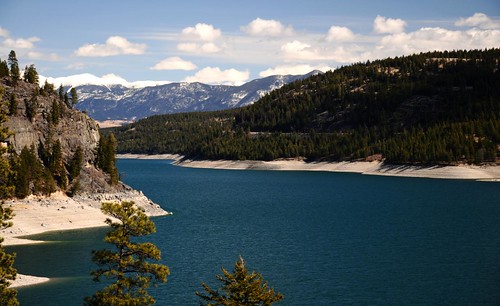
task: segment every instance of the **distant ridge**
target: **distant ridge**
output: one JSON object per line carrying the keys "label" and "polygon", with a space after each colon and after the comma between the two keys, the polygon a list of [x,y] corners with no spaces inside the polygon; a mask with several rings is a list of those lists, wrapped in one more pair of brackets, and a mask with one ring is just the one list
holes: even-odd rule
{"label": "distant ridge", "polygon": [[223,110],[252,104],[269,92],[286,84],[318,74],[323,73],[316,70],[304,75],[277,75],[253,80],[240,86],[218,85],[211,85],[200,83],[175,83],[139,88],[120,85],[82,85],[76,87],[79,98],[77,108],[88,113],[93,119],[101,121],[110,120],[137,120],[154,115],[185,112]]}

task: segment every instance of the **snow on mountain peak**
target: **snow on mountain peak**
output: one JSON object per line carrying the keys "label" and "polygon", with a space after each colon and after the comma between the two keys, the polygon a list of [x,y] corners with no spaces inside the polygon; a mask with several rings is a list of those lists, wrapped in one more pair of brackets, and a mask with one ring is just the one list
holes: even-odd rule
{"label": "snow on mountain peak", "polygon": [[53,84],[57,87],[60,85],[67,86],[75,87],[85,85],[96,85],[109,87],[115,85],[120,85],[129,88],[141,88],[153,86],[168,84],[172,82],[166,81],[140,81],[130,82],[119,76],[111,73],[98,77],[92,74],[88,73],[81,74],[73,75],[65,77],[58,77],[58,78],[39,76],[40,82],[42,85],[46,81]]}

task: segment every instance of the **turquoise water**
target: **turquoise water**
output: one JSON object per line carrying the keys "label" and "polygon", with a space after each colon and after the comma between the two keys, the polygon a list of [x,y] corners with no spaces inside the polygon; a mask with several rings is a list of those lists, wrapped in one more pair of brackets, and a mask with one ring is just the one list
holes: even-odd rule
{"label": "turquoise water", "polygon": [[[149,238],[162,250],[163,262],[172,269],[167,283],[152,291],[158,305],[198,305],[198,300],[193,292],[202,290],[201,281],[216,287],[215,274],[219,274],[221,266],[231,269],[239,254],[243,256],[249,269],[259,271],[274,288],[284,294],[285,298],[281,305],[332,305],[339,304],[362,305],[495,305],[500,301],[500,189],[499,183],[368,176],[353,174],[309,172],[239,171],[180,168],[170,165],[168,161],[148,160],[118,160],[118,166],[124,182],[138,189],[175,215],[154,219],[158,232]],[[16,264],[20,273],[51,276],[55,280],[47,284],[20,289],[19,296],[22,305],[80,305],[83,298],[99,288],[100,284],[94,284],[88,275],[94,267],[90,260],[90,250],[105,247],[100,241],[106,229],[54,233],[40,238],[56,241],[50,244],[8,248],[18,253]]]}

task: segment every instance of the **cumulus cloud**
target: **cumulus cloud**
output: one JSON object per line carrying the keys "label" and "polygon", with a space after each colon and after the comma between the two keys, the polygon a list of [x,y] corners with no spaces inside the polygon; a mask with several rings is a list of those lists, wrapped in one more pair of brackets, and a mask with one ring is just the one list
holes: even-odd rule
{"label": "cumulus cloud", "polygon": [[350,41],[354,40],[355,36],[354,34],[349,28],[345,27],[335,26],[331,26],[329,30],[325,39],[329,42],[341,42]]}
{"label": "cumulus cloud", "polygon": [[31,59],[39,60],[56,61],[60,60],[60,58],[58,54],[54,53],[49,53],[47,54],[35,51],[28,51],[26,54],[27,57]]}
{"label": "cumulus cloud", "polygon": [[192,53],[199,54],[205,54],[216,53],[221,51],[221,47],[218,46],[215,41],[221,37],[221,33],[220,29],[216,29],[211,25],[203,23],[199,23],[194,27],[188,27],[183,29],[180,35],[181,42],[177,44],[177,48],[179,51]]}
{"label": "cumulus cloud", "polygon": [[311,59],[315,57],[315,52],[311,49],[311,45],[307,44],[308,43],[303,43],[297,40],[294,40],[294,41],[286,43],[287,44],[282,45],[281,50],[284,54],[285,58],[292,59]]}
{"label": "cumulus cloud", "polygon": [[500,30],[488,30],[472,29],[465,31],[458,31],[450,30],[438,27],[427,27],[408,33],[402,33],[389,35],[382,37],[373,50],[365,53],[363,58],[368,59],[382,58],[390,56],[407,55],[415,53],[437,50],[476,49],[491,48],[500,46]]}
{"label": "cumulus cloud", "polygon": [[15,50],[22,49],[31,49],[35,48],[34,43],[39,41],[41,40],[37,37],[33,37],[25,39],[26,38],[23,38],[13,39],[9,37],[4,40],[3,44],[4,46]]}
{"label": "cumulus cloud", "polygon": [[10,36],[9,31],[1,27],[0,28],[0,37],[8,37]]}
{"label": "cumulus cloud", "polygon": [[184,60],[179,57],[170,57],[161,61],[149,69],[154,70],[185,70],[187,71],[196,69],[197,67],[196,65],[189,61]]}
{"label": "cumulus cloud", "polygon": [[456,22],[455,23],[456,26],[471,27],[476,27],[482,29],[499,29],[500,27],[500,21],[496,20],[493,20],[485,14],[483,13],[476,13],[472,16],[467,18],[461,18]]}
{"label": "cumulus cloud", "polygon": [[275,75],[301,75],[306,74],[312,71],[317,70],[324,72],[335,69],[327,65],[322,64],[320,65],[312,66],[308,64],[300,64],[296,65],[282,65],[272,68],[270,68],[260,72],[259,75],[261,77],[265,77]]}
{"label": "cumulus cloud", "polygon": [[126,38],[119,36],[111,36],[106,40],[105,44],[87,44],[81,47],[75,51],[75,55],[85,57],[102,57],[120,55],[139,55],[144,53],[147,47],[145,44],[141,44],[133,43],[129,42]]}
{"label": "cumulus cloud", "polygon": [[88,73],[56,78],[40,76],[40,82],[43,83],[47,80],[47,82],[54,84],[56,86],[62,85],[65,86],[73,86],[73,87],[90,84],[95,85],[109,86],[114,85],[122,85],[128,87],[136,87],[138,88],[150,86],[161,85],[171,83],[167,81],[145,81],[129,82],[123,78],[115,74],[108,74],[98,77],[92,74]]}
{"label": "cumulus cloud", "polygon": [[373,28],[375,33],[382,34],[388,33],[390,34],[394,34],[404,32],[405,26],[406,28],[406,23],[404,20],[400,19],[396,19],[388,18],[378,15],[375,19],[373,23]]}
{"label": "cumulus cloud", "polygon": [[260,36],[275,37],[293,35],[293,28],[290,26],[285,27],[281,22],[271,19],[269,20],[258,18],[249,23],[247,26],[242,26],[241,30],[249,35],[254,36]]}
{"label": "cumulus cloud", "polygon": [[249,77],[249,70],[241,71],[232,68],[226,70],[222,70],[218,67],[205,67],[199,71],[193,76],[186,77],[183,81],[188,82],[199,82],[209,84],[237,85],[240,85],[248,81]]}
{"label": "cumulus cloud", "polygon": [[213,41],[217,39],[221,36],[221,29],[216,29],[211,25],[203,23],[199,23],[192,27],[188,27],[183,29],[181,33],[182,38],[188,40]]}
{"label": "cumulus cloud", "polygon": [[212,43],[205,43],[201,44],[197,43],[179,43],[176,48],[180,51],[192,53],[216,53],[220,51],[221,49],[216,44]]}
{"label": "cumulus cloud", "polygon": [[5,29],[0,27],[0,37],[5,38],[0,43],[0,53],[7,52],[11,50],[15,50],[18,58],[31,59],[35,60],[56,61],[60,60],[60,57],[55,53],[43,53],[36,50],[36,43],[40,41],[40,38],[36,37],[22,38],[15,38],[11,37],[9,31]]}

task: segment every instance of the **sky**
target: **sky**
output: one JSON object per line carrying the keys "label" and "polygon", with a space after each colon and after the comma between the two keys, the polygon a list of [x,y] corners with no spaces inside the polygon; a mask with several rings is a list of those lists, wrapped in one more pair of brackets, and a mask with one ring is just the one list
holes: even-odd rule
{"label": "sky", "polygon": [[11,49],[15,50],[21,68],[34,63],[40,75],[56,85],[77,85],[84,83],[121,84],[135,86],[142,86],[175,82],[201,82],[209,84],[239,85],[254,79],[277,74],[304,74],[314,70],[325,71],[353,63],[436,50],[500,48],[500,0],[421,0],[417,1],[391,0],[370,1],[348,0],[277,0],[227,1],[223,0],[199,1],[191,0],[173,1],[147,0],[96,0],[76,1],[2,0],[0,7],[0,59],[6,60]]}

